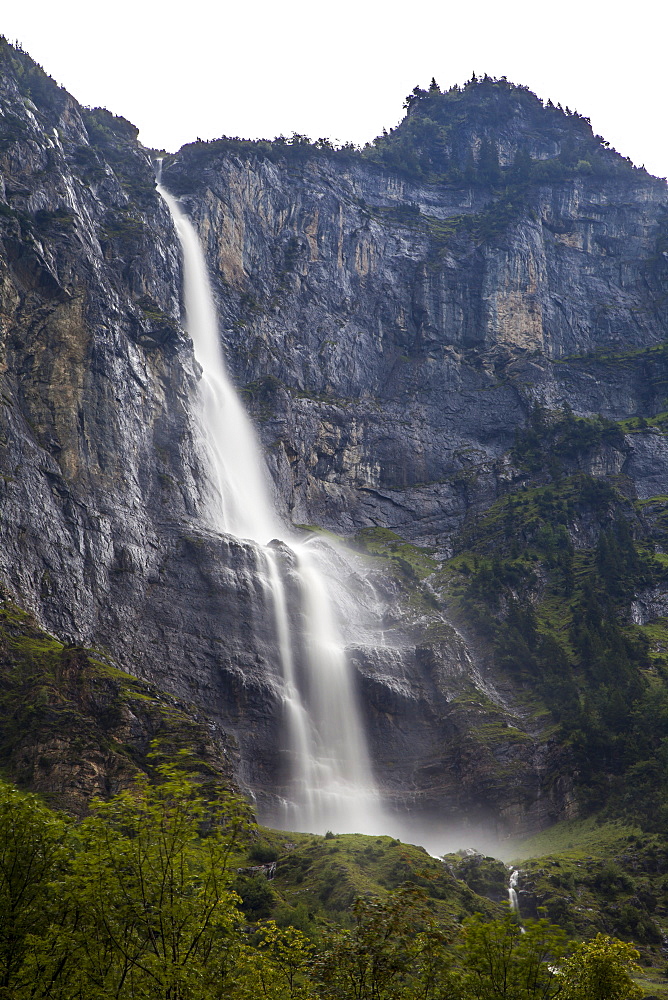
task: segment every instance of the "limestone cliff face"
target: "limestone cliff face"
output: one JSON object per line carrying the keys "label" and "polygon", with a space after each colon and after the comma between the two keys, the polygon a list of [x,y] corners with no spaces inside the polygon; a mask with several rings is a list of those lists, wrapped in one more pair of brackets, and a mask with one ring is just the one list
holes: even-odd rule
{"label": "limestone cliff face", "polygon": [[[279,508],[292,523],[321,525],[346,536],[368,527],[387,528],[442,557],[457,549],[463,526],[524,480],[508,453],[534,402],[620,419],[664,410],[664,355],[653,351],[666,333],[665,185],[638,171],[531,184],[510,209],[485,183],[425,183],[356,156],[319,153],[299,158],[195,145],[165,163],[164,183],[182,198],[204,242],[214,281],[228,361],[262,438]],[[275,627],[261,555],[252,544],[213,532],[204,514],[211,489],[197,426],[197,366],[180,321],[180,256],[170,217],[154,190],[152,162],[129,123],[100,110],[86,111],[3,42],[0,112],[0,584],[60,640],[104,647],[123,668],[201,707],[240,744],[240,778],[263,804],[281,784],[281,744]],[[386,565],[352,556],[341,561],[332,588],[358,609],[345,635],[357,673],[372,754],[382,785],[396,807],[491,821],[505,831],[539,826],[574,809],[567,757],[521,704],[475,635],[454,628],[429,582],[388,574]],[[597,476],[623,475],[641,498],[667,493],[663,436],[649,428],[590,455],[588,471]],[[508,163],[518,140],[511,131],[499,145]],[[291,555],[279,547],[281,572],[290,581]],[[532,154],[550,156],[557,139],[548,137]]]}
{"label": "limestone cliff face", "polygon": [[386,525],[419,543],[446,548],[472,505],[485,507],[505,484],[504,455],[536,399],[554,408],[568,403],[576,413],[598,412],[615,419],[664,408],[660,391],[654,393],[641,371],[614,372],[615,385],[591,354],[647,348],[662,342],[666,329],[665,297],[650,268],[667,200],[666,186],[639,171],[605,180],[585,176],[531,189],[519,211],[493,240],[463,236],[461,223],[490,213],[491,192],[483,187],[419,185],[370,165],[313,156],[298,173],[292,165],[249,156],[190,154],[187,148],[165,173],[176,189],[189,185],[185,200],[203,235],[215,276],[228,356],[262,433],[280,497],[295,522],[320,523],[345,534],[369,525]]}

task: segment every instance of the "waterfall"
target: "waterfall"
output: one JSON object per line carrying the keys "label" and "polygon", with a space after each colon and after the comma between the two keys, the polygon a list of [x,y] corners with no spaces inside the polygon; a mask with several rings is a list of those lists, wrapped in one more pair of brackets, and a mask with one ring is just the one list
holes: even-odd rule
{"label": "waterfall", "polygon": [[[324,556],[316,543],[295,540],[277,518],[270,496],[270,480],[252,424],[241,403],[227,371],[220,343],[217,315],[204,256],[197,233],[176,199],[162,185],[161,164],[158,160],[157,191],[168,205],[183,253],[185,324],[202,370],[200,386],[201,427],[218,496],[209,513],[214,529],[256,542],[260,550],[265,590],[271,603],[276,632],[277,672],[281,685],[286,757],[289,761],[289,791],[281,813],[260,818],[285,828],[323,833],[330,829],[340,832],[382,833],[385,828],[379,794],[371,771],[362,722],[349,667],[326,586]],[[292,625],[283,573],[287,572],[279,547],[266,544],[272,539],[281,539],[293,553],[291,571],[296,578],[302,628],[298,633]]]}
{"label": "waterfall", "polygon": [[218,528],[230,534],[264,543],[273,537],[280,537],[281,529],[270,502],[266,470],[252,425],[241,403],[227,372],[220,344],[217,317],[206,264],[197,233],[175,198],[158,182],[157,190],[165,201],[173,218],[183,253],[185,326],[193,342],[195,356],[202,368],[201,388],[201,426],[220,500],[220,507],[212,516]]}
{"label": "waterfall", "polygon": [[519,900],[516,886],[517,887],[519,876],[519,871],[516,869],[512,869],[510,875],[508,888],[509,902],[511,912],[516,916],[519,922],[520,914]]}

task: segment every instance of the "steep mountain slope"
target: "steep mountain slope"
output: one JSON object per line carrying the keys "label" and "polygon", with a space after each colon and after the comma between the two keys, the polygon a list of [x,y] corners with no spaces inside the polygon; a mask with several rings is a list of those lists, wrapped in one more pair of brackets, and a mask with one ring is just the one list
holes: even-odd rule
{"label": "steep mountain slope", "polygon": [[107,797],[131,786],[140,771],[154,775],[157,764],[177,761],[199,781],[234,788],[237,755],[224,734],[191,704],[186,704],[114,668],[104,653],[62,644],[38,628],[28,615],[5,600],[0,608],[0,716],[3,721],[0,737],[0,765],[5,776],[41,794],[46,801],[74,815],[85,815],[94,796]]}
{"label": "steep mountain slope", "polygon": [[[179,253],[169,214],[155,193],[152,160],[137,144],[135,128],[105,111],[85,112],[25,56],[2,43],[2,179],[2,457],[2,581],[8,593],[61,641],[100,645],[139,677],[157,679],[190,700],[193,695],[215,712],[216,701],[237,702],[214,677],[221,648],[228,653],[226,667],[238,690],[251,683],[263,637],[260,622],[247,648],[244,609],[245,566],[256,557],[236,540],[210,536],[199,516],[208,489],[207,466],[198,450],[192,403],[197,378],[190,342],[179,326]],[[265,632],[273,634],[272,614],[265,608]],[[242,666],[232,663],[236,641]]]}
{"label": "steep mountain slope", "polygon": [[[273,470],[294,519],[346,532],[381,523],[422,544],[445,547],[471,507],[484,509],[505,487],[504,457],[535,401],[617,419],[662,410],[661,369],[647,377],[651,355],[613,372],[582,356],[650,348],[665,336],[668,264],[656,241],[666,240],[666,186],[599,144],[585,120],[543,107],[534,96],[502,82],[483,81],[455,94],[431,94],[414,100],[403,125],[360,157],[307,148],[298,142],[285,149],[222,140],[185,147],[164,173],[198,220],[218,279],[226,345],[260,423]],[[630,456],[633,480],[642,480],[646,443],[637,441]],[[442,145],[440,173],[433,173],[435,155],[421,135],[435,130]],[[595,150],[600,162],[577,159],[578,144]],[[465,163],[464,148],[472,164],[470,180],[452,161]],[[497,167],[480,163],[485,142]],[[375,166],[378,160],[392,160],[392,173]],[[474,475],[476,491],[465,488]]]}
{"label": "steep mountain slope", "polygon": [[[398,704],[395,715],[420,719],[403,744],[397,744],[398,723],[387,726],[387,690],[397,675],[385,656],[362,649],[355,657],[362,674],[376,760],[391,746],[401,745],[401,786],[415,784],[423,801],[463,804],[442,788],[443,775],[457,773],[464,798],[470,798],[468,739],[473,733],[473,776],[488,804],[507,780],[507,812],[523,823],[541,798],[545,816],[572,807],[570,773],[599,807],[619,788],[629,767],[656,771],[666,711],[647,714],[665,695],[662,651],[665,641],[662,513],[666,491],[664,424],[668,285],[666,185],[622,159],[578,116],[543,104],[524,89],[485,78],[449,92],[414,92],[403,124],[358,155],[294,140],[261,144],[225,139],[185,147],[166,167],[167,182],[182,193],[204,236],[218,284],[227,351],[260,428],[274,476],[294,520],[325,525],[379,554],[401,553],[387,529],[427,548],[417,569],[437,598],[437,612],[424,606],[418,655],[402,656],[400,670],[414,697],[433,668],[447,697],[420,693],[421,709]],[[457,626],[478,666],[476,724],[452,709],[456,657],[441,615]],[[535,736],[549,732],[555,722],[561,756]],[[486,680],[493,715],[485,720],[480,691]],[[451,557],[441,574],[423,557]]]}
{"label": "steep mountain slope", "polygon": [[[279,510],[296,524],[321,526],[352,539],[355,554],[334,557],[339,595],[349,610],[346,638],[357,674],[373,761],[389,801],[430,821],[483,822],[502,833],[540,827],[581,809],[582,789],[597,785],[597,806],[629,766],[653,768],[660,752],[661,713],[640,742],[637,717],[648,697],[664,697],[665,583],[662,555],[666,485],[664,427],[668,290],[667,187],[607,149],[582,118],[543,105],[527,90],[487,79],[447,93],[413,93],[404,123],[364,151],[334,150],[302,139],[260,144],[228,139],[188,146],[164,163],[164,183],[182,198],[206,246],[229,364],[262,436]],[[2,341],[0,580],[8,595],[61,641],[104,647],[120,667],[198,705],[240,744],[240,778],[265,804],[280,780],[282,741],[275,626],[261,561],[253,545],[212,531],[205,512],[211,488],[194,402],[198,371],[180,321],[178,249],[170,218],[154,190],[152,162],[129,123],[101,110],[83,110],[23,55],[2,42],[0,141],[0,330]],[[584,617],[599,645],[593,652],[577,629]],[[587,602],[588,584],[606,592],[595,608]],[[278,547],[285,575],[291,556]]]}

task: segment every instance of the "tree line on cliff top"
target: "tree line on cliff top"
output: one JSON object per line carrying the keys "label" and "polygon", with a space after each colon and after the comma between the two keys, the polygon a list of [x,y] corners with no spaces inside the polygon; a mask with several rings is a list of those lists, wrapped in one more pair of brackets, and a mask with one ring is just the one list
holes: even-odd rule
{"label": "tree line on cliff top", "polygon": [[[351,143],[336,144],[327,138],[312,139],[299,133],[259,141],[225,136],[209,141],[198,140],[183,147],[182,153],[191,161],[200,162],[216,154],[261,155],[270,159],[302,160],[321,155],[360,159],[391,169],[413,180],[501,188],[520,184],[556,182],[579,176],[610,176],[635,170],[631,161],[617,153],[602,136],[594,135],[589,119],[550,100],[544,102],[527,87],[487,76],[476,78],[475,73],[467,83],[442,92],[434,78],[428,90],[416,86],[404,101],[405,116],[399,124],[360,148]],[[531,148],[538,137],[543,148],[540,152]],[[500,156],[500,139],[505,147],[503,163]]]}

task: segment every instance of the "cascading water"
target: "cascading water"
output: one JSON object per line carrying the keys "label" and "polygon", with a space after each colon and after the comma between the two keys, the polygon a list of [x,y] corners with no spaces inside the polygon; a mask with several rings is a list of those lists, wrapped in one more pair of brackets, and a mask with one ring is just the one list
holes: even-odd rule
{"label": "cascading water", "polygon": [[252,426],[227,373],[219,340],[217,318],[205,260],[196,231],[172,195],[158,182],[157,189],[170,210],[183,252],[185,325],[193,342],[195,356],[202,368],[201,389],[201,427],[211,459],[211,468],[216,480],[220,503],[213,516],[218,527],[231,534],[263,543],[280,535],[280,526],[269,501],[264,466]]}
{"label": "cascading water", "polygon": [[519,899],[517,891],[517,887],[519,876],[519,871],[513,868],[510,875],[508,888],[509,902],[511,911],[519,920],[520,914]]}
{"label": "cascading water", "polygon": [[[251,423],[241,404],[226,369],[220,344],[217,317],[205,260],[196,231],[175,198],[161,185],[161,162],[158,163],[157,190],[169,208],[183,251],[185,324],[193,342],[195,356],[201,367],[201,423],[220,500],[210,510],[213,527],[261,545],[265,589],[273,606],[290,778],[283,814],[263,818],[287,828],[323,833],[329,829],[380,834],[385,826],[378,790],[373,779],[362,724],[350,673],[321,569],[322,553],[313,545],[296,541],[279,522],[270,500],[269,479]],[[269,539],[282,539],[294,553],[293,572],[297,577],[304,631],[297,635],[291,624],[278,547],[267,545]]]}

